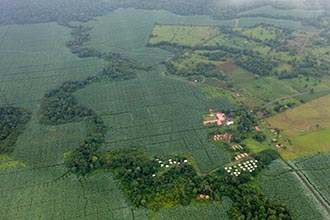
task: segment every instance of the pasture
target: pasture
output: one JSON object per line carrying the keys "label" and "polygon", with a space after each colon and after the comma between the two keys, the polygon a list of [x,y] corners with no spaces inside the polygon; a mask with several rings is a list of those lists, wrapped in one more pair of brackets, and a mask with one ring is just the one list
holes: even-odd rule
{"label": "pasture", "polygon": [[270,124],[280,129],[282,134],[289,138],[310,133],[311,132],[319,130],[322,128],[330,128],[330,121],[329,117],[330,111],[330,95],[328,95],[312,101],[302,105],[298,107],[284,112],[267,119]]}
{"label": "pasture", "polygon": [[319,220],[326,219],[327,213],[321,208],[294,173],[293,174],[289,167],[279,160],[277,160],[272,162],[269,168],[261,177],[261,181],[262,189],[263,193],[271,198],[276,202],[286,205],[295,215],[296,219],[303,220],[308,220],[312,219]]}
{"label": "pasture", "polygon": [[286,149],[280,149],[279,151],[284,159],[290,160],[309,155],[328,152],[330,151],[329,140],[329,130],[330,126],[329,111],[329,107],[330,95],[325,96],[314,100],[295,108],[286,111],[271,117],[266,121],[274,127],[279,128],[282,135],[289,140],[288,145]]}
{"label": "pasture", "polygon": [[180,45],[185,45],[193,47],[194,46],[200,45],[204,42],[214,37],[221,32],[218,27],[203,26],[190,26],[170,25],[156,25],[153,30],[149,42],[151,45],[163,42],[167,42]]}

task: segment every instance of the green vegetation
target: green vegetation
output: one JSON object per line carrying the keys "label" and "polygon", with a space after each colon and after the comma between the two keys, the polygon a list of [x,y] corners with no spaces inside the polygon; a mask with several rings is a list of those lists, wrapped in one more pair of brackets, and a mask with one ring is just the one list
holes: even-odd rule
{"label": "green vegetation", "polygon": [[187,206],[172,208],[173,209],[162,210],[156,213],[156,215],[153,219],[165,220],[172,219],[193,220],[206,219],[204,218],[210,219],[214,219],[228,220],[229,218],[227,214],[228,211],[232,205],[232,201],[228,198],[224,198],[221,202],[220,204],[213,204],[198,206],[200,205],[194,206]]}
{"label": "green vegetation", "polygon": [[[288,145],[286,149],[281,149],[280,152],[284,159],[293,159],[308,155],[315,154],[321,152],[328,152],[329,145],[326,140],[329,133],[329,120],[327,120],[329,113],[329,95],[325,96],[292,109],[286,111],[269,118],[267,120],[272,126],[278,128],[283,136],[289,139]],[[315,140],[320,140],[316,142]]]}
{"label": "green vegetation", "polygon": [[10,153],[14,150],[12,148],[16,141],[18,137],[22,132],[24,128],[26,123],[29,121],[30,117],[30,113],[24,109],[10,106],[5,106],[7,107],[0,107],[0,154],[6,153]]}
{"label": "green vegetation", "polygon": [[289,167],[279,160],[275,160],[277,161],[272,162],[269,169],[263,174],[261,178],[262,186],[262,190],[265,194],[267,196],[273,199],[273,201],[278,202],[287,206],[293,213],[294,218],[303,220],[316,219],[322,220],[326,218],[327,214],[316,202],[314,198],[311,195],[306,189],[301,182]]}
{"label": "green vegetation", "polygon": [[292,162],[300,171],[307,179],[309,184],[316,189],[316,190],[326,202],[328,205],[330,202],[329,179],[330,178],[328,174],[329,170],[329,154],[317,154],[319,155],[315,155],[307,157],[300,158],[293,161]]}
{"label": "green vegetation", "polygon": [[[259,118],[285,111],[326,94],[330,84],[327,76],[330,58],[329,30],[319,28],[327,26],[327,15],[308,14],[310,21],[299,17],[298,10],[289,11],[298,15],[284,19],[251,17],[238,19],[234,20],[218,21],[205,16],[178,16],[166,11],[126,9],[117,10],[105,16],[92,18],[120,7],[130,7],[152,9],[164,9],[180,14],[207,14],[217,18],[236,18],[238,14],[258,7],[245,4],[241,7],[216,5],[209,1],[193,1],[188,8],[183,1],[147,1],[97,1],[93,3],[58,0],[48,4],[28,0],[23,4],[6,1],[0,12],[0,24],[54,22],[62,24],[50,23],[0,26],[0,85],[0,122],[0,148],[5,154],[0,155],[1,194],[0,211],[4,219],[144,219],[202,218],[219,219],[287,219],[300,218],[321,219],[326,215],[314,203],[310,194],[293,174],[296,170],[285,168],[289,184],[295,184],[287,194],[284,181],[276,182],[283,177],[272,169],[265,171],[270,163],[280,157],[278,151],[287,160],[285,152],[293,151],[291,146],[275,151],[266,143],[273,137],[279,137],[267,129],[267,121],[262,123],[262,131],[256,131],[255,126],[260,124]],[[325,121],[308,128],[306,132],[288,139],[283,130],[283,141],[288,144],[303,146],[301,151],[296,147],[294,157],[327,151],[326,135],[330,132]],[[316,164],[311,171],[309,163],[300,161],[295,164],[311,185],[328,201],[327,162]],[[209,108],[224,112],[235,122],[229,126],[203,126],[202,121]],[[253,173],[244,172],[238,178],[228,175],[223,166],[233,166],[250,159],[258,160],[258,166]],[[215,133],[233,133],[232,145],[240,145],[245,148],[234,151],[228,142],[211,140]],[[248,152],[248,157],[239,161],[234,160],[234,156]],[[326,105],[312,103],[315,107],[326,110]],[[169,167],[162,166],[156,159],[168,162]],[[298,201],[309,207],[300,211]],[[318,161],[327,161],[327,156],[321,155]],[[300,25],[309,23],[315,26],[306,28]],[[285,29],[295,26],[303,31]],[[176,160],[176,165],[170,164],[168,159]],[[277,13],[285,13],[283,9],[276,8]],[[313,118],[319,113],[307,113]],[[316,146],[314,138],[321,138]],[[294,198],[294,191],[300,191]],[[89,23],[72,22],[77,20]]]}
{"label": "green vegetation", "polygon": [[[100,162],[104,168],[109,168],[119,181],[119,185],[130,199],[132,203],[135,207],[145,207],[154,210],[173,207],[179,205],[186,205],[191,204],[192,200],[201,199],[200,195],[207,196],[206,200],[220,201],[222,195],[233,199],[233,205],[229,211],[229,216],[233,219],[238,219],[253,215],[262,218],[270,218],[291,219],[290,213],[282,206],[274,203],[270,200],[264,197],[256,188],[248,183],[254,178],[249,174],[243,175],[239,178],[229,177],[220,173],[216,176],[200,177],[189,163],[186,157],[149,158],[144,150],[140,149],[133,149],[117,150],[103,154]],[[259,162],[261,169],[280,156],[274,151],[268,150],[255,155]],[[250,201],[252,200],[255,205],[251,206]]]}
{"label": "green vegetation", "polygon": [[[201,26],[191,26],[159,25],[155,27],[157,34],[153,35],[148,44],[176,52],[176,56],[165,63],[169,74],[183,77],[191,81],[214,86],[235,94],[239,94],[237,100],[242,102],[247,106],[253,108],[291,94],[304,95],[317,91],[317,95],[329,88],[328,79],[319,80],[319,76],[326,76],[327,68],[323,61],[328,58],[325,51],[319,52],[326,42],[320,43],[318,30],[311,29],[306,32],[277,27],[263,24],[248,28],[237,28],[219,27],[217,34],[207,39],[195,34],[195,45],[180,43],[188,34]],[[299,101],[294,100],[295,105],[299,105]],[[309,40],[313,46],[308,46]],[[276,112],[281,111],[279,106]],[[310,37],[316,40],[312,42]],[[175,37],[171,39],[170,35]],[[162,31],[165,27],[166,31]]]}
{"label": "green vegetation", "polygon": [[159,45],[163,42],[169,42],[170,44],[183,45],[190,46],[190,47],[199,45],[205,42],[214,37],[220,33],[218,27],[200,26],[188,26],[160,25],[156,25],[153,30],[149,43],[152,45]]}

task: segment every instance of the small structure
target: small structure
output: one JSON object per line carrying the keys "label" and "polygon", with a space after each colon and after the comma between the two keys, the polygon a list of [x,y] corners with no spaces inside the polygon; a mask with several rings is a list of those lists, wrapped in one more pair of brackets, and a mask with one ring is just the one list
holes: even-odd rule
{"label": "small structure", "polygon": [[242,153],[242,154],[235,156],[235,159],[236,161],[242,159],[249,156],[248,155],[247,153]]}
{"label": "small structure", "polygon": [[237,150],[244,149],[241,145],[237,144],[239,145],[235,145],[231,146],[232,149],[236,151]]}
{"label": "small structure", "polygon": [[261,128],[259,126],[255,126],[255,130],[257,131],[261,131]]}
{"label": "small structure", "polygon": [[215,124],[219,125],[219,126],[223,124],[223,123],[226,119],[226,118],[225,114],[220,112],[214,113],[213,109],[209,109],[210,114],[207,115],[208,119],[209,118],[208,120],[204,120],[203,123],[204,125]]}
{"label": "small structure", "polygon": [[227,141],[229,143],[231,142],[232,136],[233,135],[229,134],[225,133],[226,134],[218,134],[214,135],[213,140],[216,141]]}

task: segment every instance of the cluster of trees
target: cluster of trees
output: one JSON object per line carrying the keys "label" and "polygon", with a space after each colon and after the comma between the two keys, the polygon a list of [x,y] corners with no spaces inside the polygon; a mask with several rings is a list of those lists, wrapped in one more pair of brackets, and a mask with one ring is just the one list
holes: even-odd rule
{"label": "cluster of trees", "polygon": [[97,151],[105,145],[105,136],[107,128],[104,124],[103,120],[95,115],[89,119],[90,125],[90,131],[86,138],[79,145],[76,149],[72,151],[65,154],[65,165],[69,168],[70,172],[77,174],[79,176],[84,176],[96,169],[101,167],[102,163],[100,159],[101,154]]}
{"label": "cluster of trees", "polygon": [[176,65],[172,63],[173,61],[171,62],[166,62],[165,65],[167,70],[170,74],[177,75],[184,77],[199,76],[204,76],[208,78],[213,77],[221,80],[225,77],[222,73],[215,71],[216,65],[215,65],[211,63],[207,63],[201,62],[197,63],[194,67],[190,68],[181,68],[179,69]]}
{"label": "cluster of trees", "polygon": [[[286,207],[275,203],[263,195],[258,188],[251,184],[251,180],[267,165],[279,157],[278,153],[273,150],[268,150],[255,155],[258,160],[259,168],[253,174],[245,173],[236,178],[226,175],[223,170],[219,171],[214,175],[210,175],[202,177],[198,175],[192,165],[183,162],[186,158],[181,156],[171,157],[172,159],[182,163],[179,165],[171,165],[169,168],[161,167],[158,161],[148,156],[143,148],[126,149],[116,150],[98,155],[82,152],[94,169],[97,166],[110,170],[118,181],[120,186],[135,207],[145,207],[154,210],[180,205],[188,205],[194,200],[196,200],[199,194],[209,195],[211,201],[221,201],[222,196],[227,196],[233,200],[233,206],[229,212],[231,219],[291,219],[291,214]],[[168,158],[162,158],[161,161],[168,161]],[[98,163],[92,162],[97,160]]]}
{"label": "cluster of trees", "polygon": [[93,57],[97,57],[101,58],[104,54],[101,52],[93,48],[87,47],[84,44],[92,39],[90,37],[90,32],[92,29],[91,27],[84,25],[71,25],[67,23],[64,25],[72,29],[71,34],[71,38],[72,39],[67,42],[66,41],[66,46],[70,49],[73,54],[77,54],[80,58]]}
{"label": "cluster of trees", "polygon": [[238,58],[235,62],[235,64],[253,73],[257,74],[261,76],[265,76],[274,75],[274,69],[280,65],[279,61],[260,55],[262,54],[256,53],[252,53],[248,55],[250,56],[241,56],[239,60]]}
{"label": "cluster of trees", "polygon": [[75,98],[72,94],[61,89],[57,89],[51,91],[47,93],[43,99],[41,104],[40,117],[40,122],[45,124],[54,125],[66,123],[75,121],[79,121],[84,117],[93,115],[93,111],[79,104]]}
{"label": "cluster of trees", "polygon": [[[154,210],[158,210],[166,207],[180,205],[187,205],[196,197],[198,192],[202,192],[198,187],[198,180],[196,172],[192,167],[182,162],[187,158],[175,156],[170,158],[182,164],[178,165],[173,165],[169,168],[161,167],[159,163],[153,158],[148,157],[144,149],[140,148],[129,149],[117,150],[104,154],[102,158],[104,168],[109,169],[113,173],[115,178],[119,180],[119,185],[130,200],[133,205],[137,207],[145,207]],[[168,158],[162,161],[166,162]]]}
{"label": "cluster of trees", "polygon": [[22,131],[24,127],[25,124],[29,121],[30,117],[30,113],[26,110],[21,108],[9,106],[4,106],[6,107],[0,107],[0,153],[8,153],[12,151],[12,147],[15,143],[17,139],[17,138]]}

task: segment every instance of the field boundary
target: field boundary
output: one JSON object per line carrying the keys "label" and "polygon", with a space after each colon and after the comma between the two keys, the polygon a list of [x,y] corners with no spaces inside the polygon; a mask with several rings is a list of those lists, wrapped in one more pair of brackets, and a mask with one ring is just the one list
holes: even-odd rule
{"label": "field boundary", "polygon": [[323,197],[318,191],[310,182],[306,176],[301,173],[300,172],[299,170],[288,162],[282,159],[281,159],[288,167],[292,169],[292,173],[296,175],[297,178],[301,181],[303,185],[311,195],[317,202],[328,214],[330,217],[330,208],[329,204],[325,201]]}

